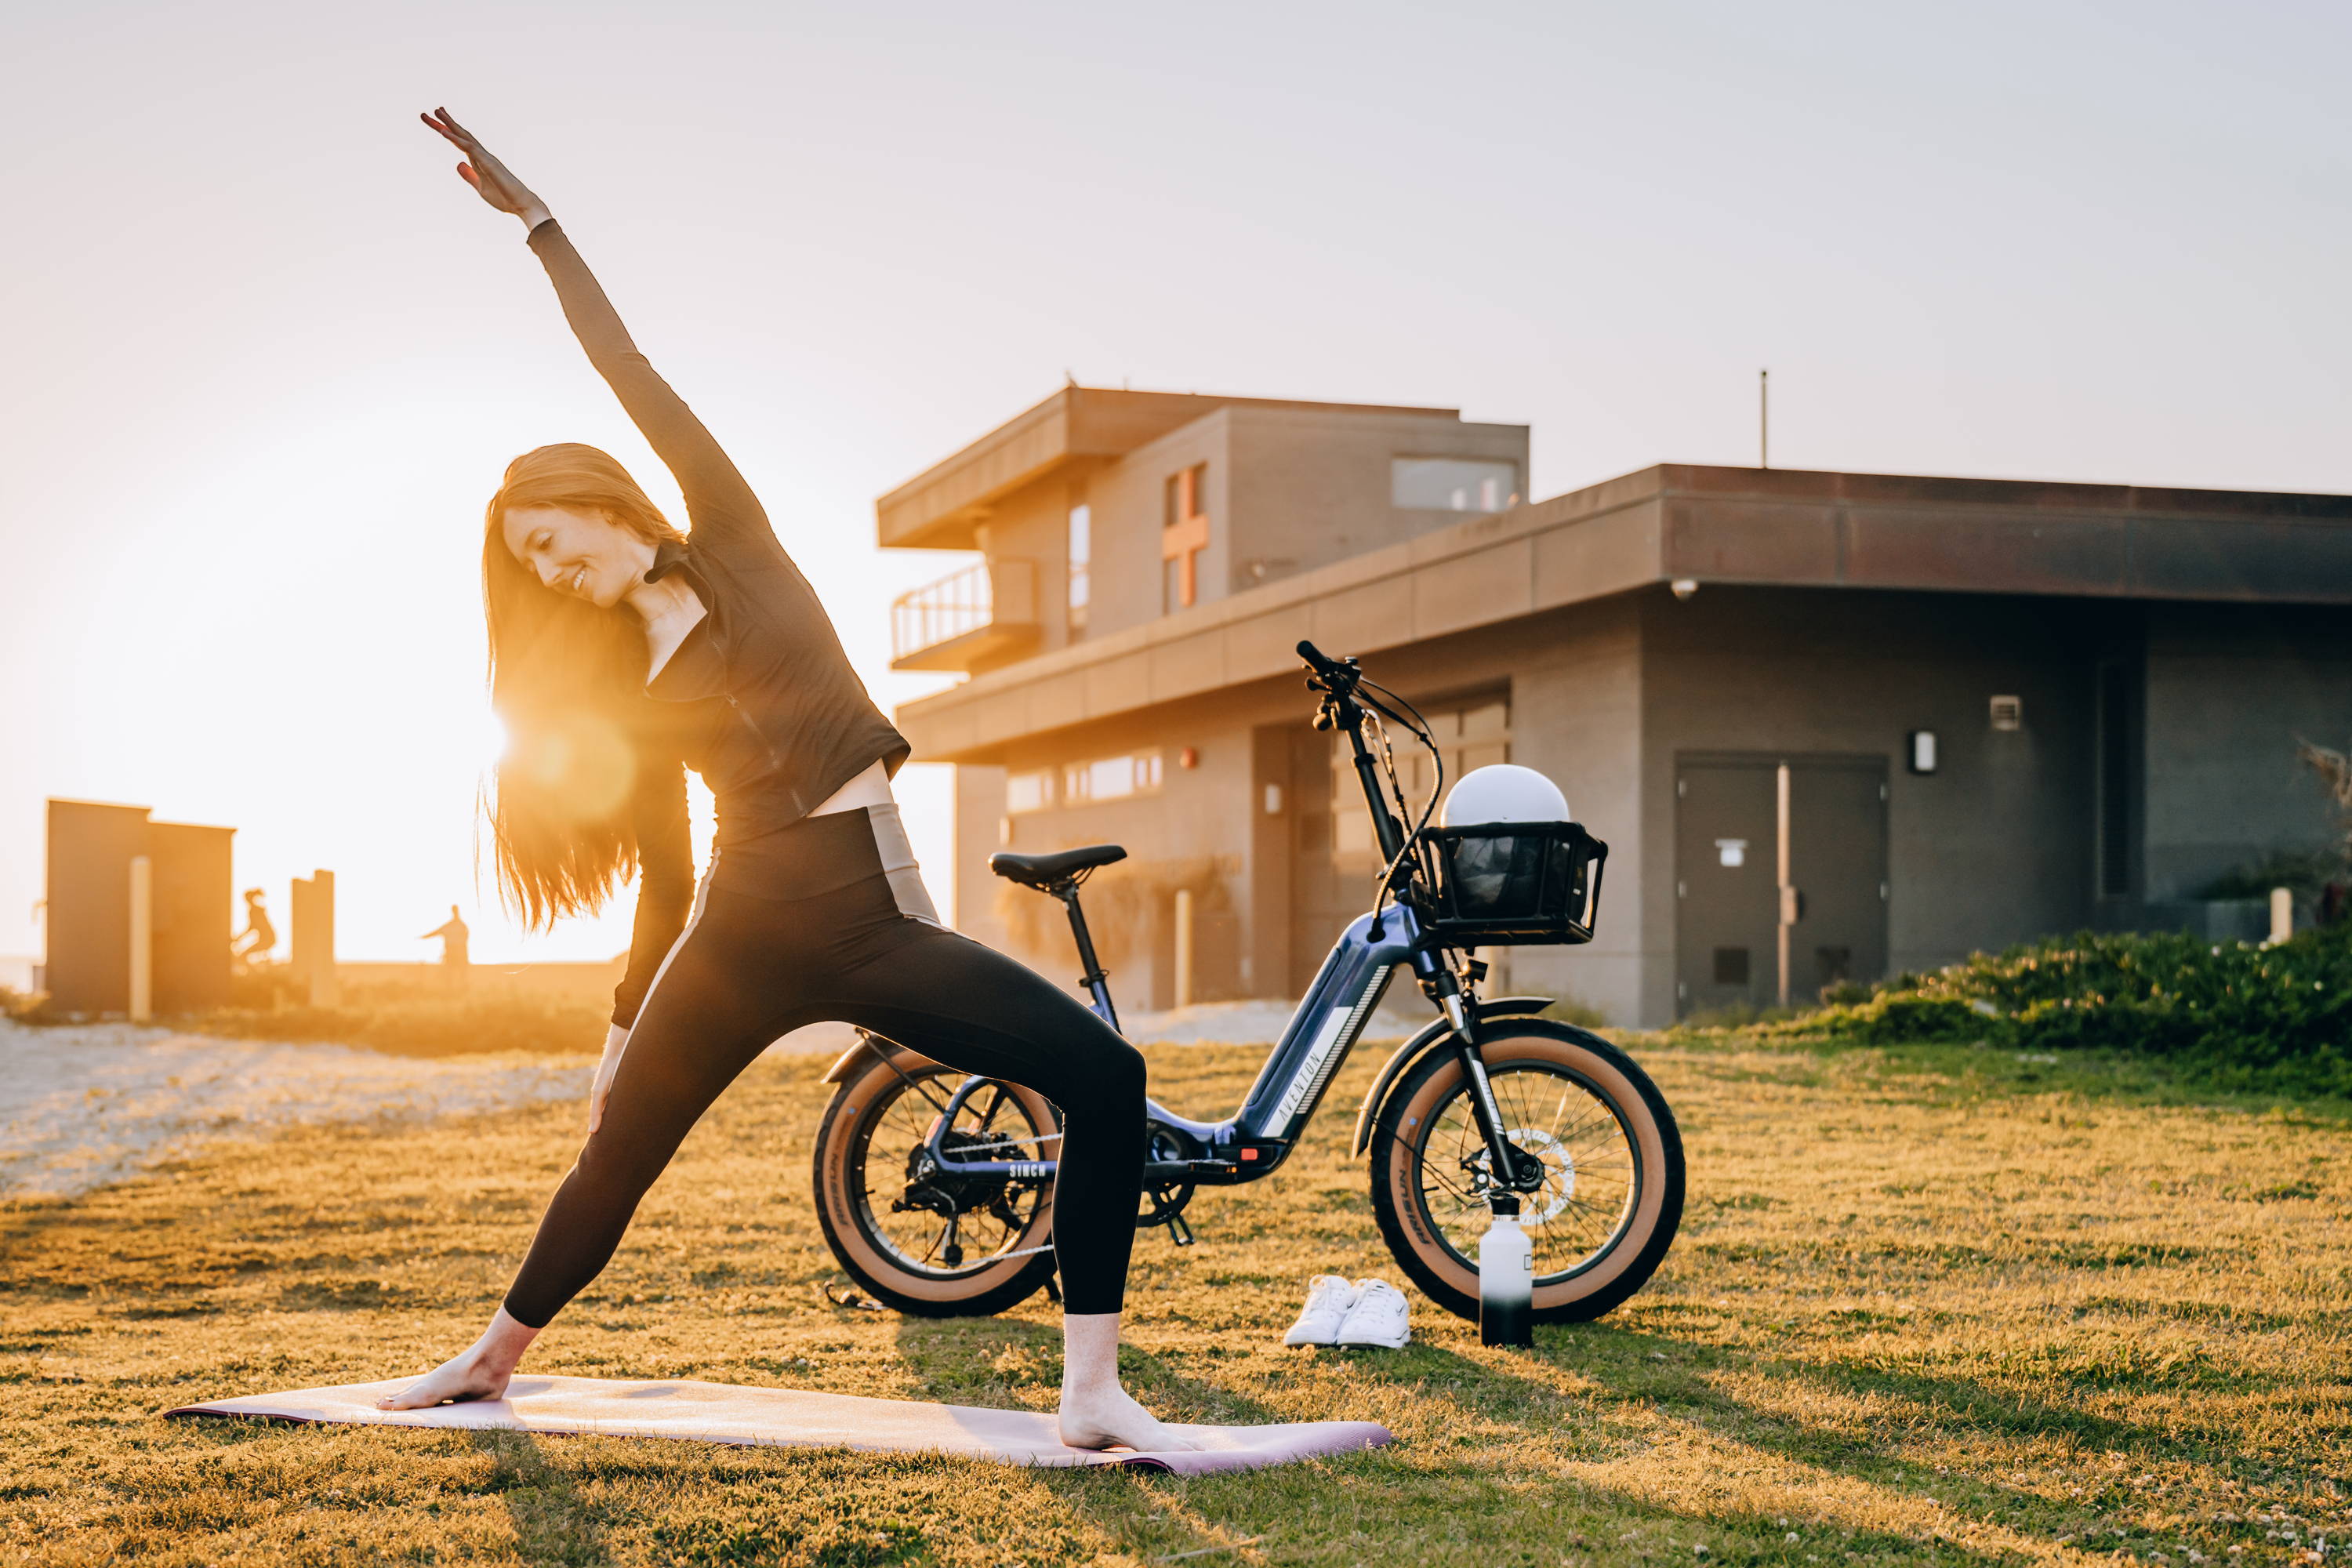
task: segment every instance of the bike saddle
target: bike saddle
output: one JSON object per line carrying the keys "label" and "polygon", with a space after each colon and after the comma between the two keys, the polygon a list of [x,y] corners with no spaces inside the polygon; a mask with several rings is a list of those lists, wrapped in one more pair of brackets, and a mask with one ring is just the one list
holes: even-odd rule
{"label": "bike saddle", "polygon": [[1082,871],[1124,859],[1128,852],[1118,845],[1096,845],[1041,855],[1025,855],[1001,851],[990,857],[989,868],[994,874],[1023,885],[1044,889]]}

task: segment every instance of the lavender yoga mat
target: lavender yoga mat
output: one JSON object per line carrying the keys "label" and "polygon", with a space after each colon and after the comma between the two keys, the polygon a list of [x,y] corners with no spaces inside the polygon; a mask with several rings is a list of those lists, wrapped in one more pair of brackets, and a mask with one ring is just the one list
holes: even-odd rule
{"label": "lavender yoga mat", "polygon": [[466,1429],[513,1429],[543,1434],[656,1436],[730,1445],[815,1447],[949,1455],[1043,1467],[1118,1465],[1189,1475],[1243,1469],[1364,1450],[1393,1440],[1388,1428],[1370,1422],[1321,1422],[1240,1426],[1171,1425],[1202,1447],[1191,1451],[1082,1450],[1062,1445],[1050,1415],[680,1380],[625,1381],[555,1376],[514,1378],[506,1399],[398,1412],[378,1411],[373,1400],[405,1386],[411,1378],[278,1393],[187,1405],[163,1413],[172,1417],[250,1416],[306,1423],[339,1423]]}

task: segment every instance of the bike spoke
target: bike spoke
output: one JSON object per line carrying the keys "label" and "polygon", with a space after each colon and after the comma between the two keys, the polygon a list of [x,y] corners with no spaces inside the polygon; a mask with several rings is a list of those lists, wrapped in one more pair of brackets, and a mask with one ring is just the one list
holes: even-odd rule
{"label": "bike spoke", "polygon": [[[1558,1068],[1531,1065],[1507,1067],[1490,1075],[1490,1085],[1514,1142],[1547,1166],[1545,1184],[1522,1195],[1523,1222],[1538,1260],[1538,1279],[1555,1278],[1602,1253],[1630,1219],[1635,1163],[1626,1133],[1611,1107],[1580,1079]],[[1486,1159],[1465,1085],[1439,1107],[1422,1140],[1421,1201],[1446,1247],[1473,1268],[1479,1239],[1491,1222],[1485,1193]]]}
{"label": "bike spoke", "polygon": [[[853,1164],[866,1235],[908,1272],[951,1278],[985,1267],[1030,1231],[1045,1197],[1045,1188],[1010,1184],[987,1196],[987,1177],[970,1178],[943,1173],[928,1181],[925,1205],[894,1212],[889,1205],[908,1194],[908,1159],[926,1142],[946,1101],[935,1093],[938,1079],[960,1085],[966,1075],[934,1068],[878,1089],[887,1101],[877,1106]],[[992,1079],[972,1094],[959,1112],[949,1148],[973,1161],[1041,1157],[1039,1131],[1017,1094]],[[941,1215],[930,1205],[957,1202],[960,1191],[971,1200],[950,1215]],[[950,1245],[961,1246],[963,1263],[949,1264],[944,1256]],[[984,1145],[962,1141],[987,1138]]]}

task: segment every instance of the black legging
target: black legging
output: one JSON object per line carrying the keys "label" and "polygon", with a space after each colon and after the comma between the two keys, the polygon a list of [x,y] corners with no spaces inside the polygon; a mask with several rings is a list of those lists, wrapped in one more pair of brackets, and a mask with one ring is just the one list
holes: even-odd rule
{"label": "black legging", "polygon": [[705,1109],[774,1038],[806,1023],[837,1020],[866,1027],[958,1070],[1001,1078],[1041,1092],[1064,1112],[1053,1227],[1067,1312],[1099,1313],[1120,1310],[1142,1180],[1145,1069],[1141,1055],[1071,995],[1014,960],[936,923],[908,856],[886,867],[887,847],[904,847],[892,806],[811,816],[739,852],[721,850],[685,933],[671,951],[631,1030],[599,1124],[553,1197],[504,1306],[522,1324],[542,1327],[604,1268],[643,1196]]}

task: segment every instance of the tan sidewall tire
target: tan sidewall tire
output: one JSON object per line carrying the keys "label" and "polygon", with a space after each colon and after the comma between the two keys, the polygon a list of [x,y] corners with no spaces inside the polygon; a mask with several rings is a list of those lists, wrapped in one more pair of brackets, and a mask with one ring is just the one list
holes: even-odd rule
{"label": "tan sidewall tire", "polygon": [[[1515,1032],[1525,1025],[1496,1023],[1485,1051],[1490,1075],[1526,1062],[1564,1067],[1587,1080],[1617,1108],[1640,1159],[1641,1184],[1632,1221],[1611,1253],[1580,1274],[1535,1289],[1533,1305],[1538,1321],[1572,1321],[1599,1315],[1637,1289],[1655,1267],[1673,1234],[1679,1222],[1683,1188],[1679,1134],[1660,1100],[1655,1106],[1612,1047],[1601,1052],[1577,1039]],[[1463,1084],[1461,1066],[1448,1054],[1428,1073],[1416,1068],[1381,1115],[1373,1176],[1394,1224],[1389,1239],[1409,1246],[1421,1268],[1444,1288],[1432,1296],[1461,1316],[1475,1317],[1478,1285],[1475,1267],[1465,1267],[1433,1234],[1420,1200],[1412,1140]],[[1627,1282],[1628,1271],[1639,1268],[1640,1278]]]}
{"label": "tan sidewall tire", "polygon": [[[814,1157],[814,1184],[822,1231],[836,1258],[858,1282],[893,1306],[928,1315],[1000,1312],[1042,1287],[1053,1268],[1051,1254],[1012,1257],[971,1274],[943,1279],[911,1272],[873,1245],[855,1212],[857,1184],[850,1166],[859,1152],[859,1135],[877,1097],[899,1080],[889,1067],[869,1056],[840,1086],[821,1123]],[[1035,1127],[1057,1130],[1058,1117],[1045,1098],[1020,1086],[1008,1085]],[[1051,1241],[1053,1215],[1050,1193],[1016,1246],[1024,1250]],[[939,1065],[905,1047],[893,1047],[895,1065],[910,1074]],[[1019,1292],[994,1303],[981,1304],[978,1299],[1012,1289]]]}

